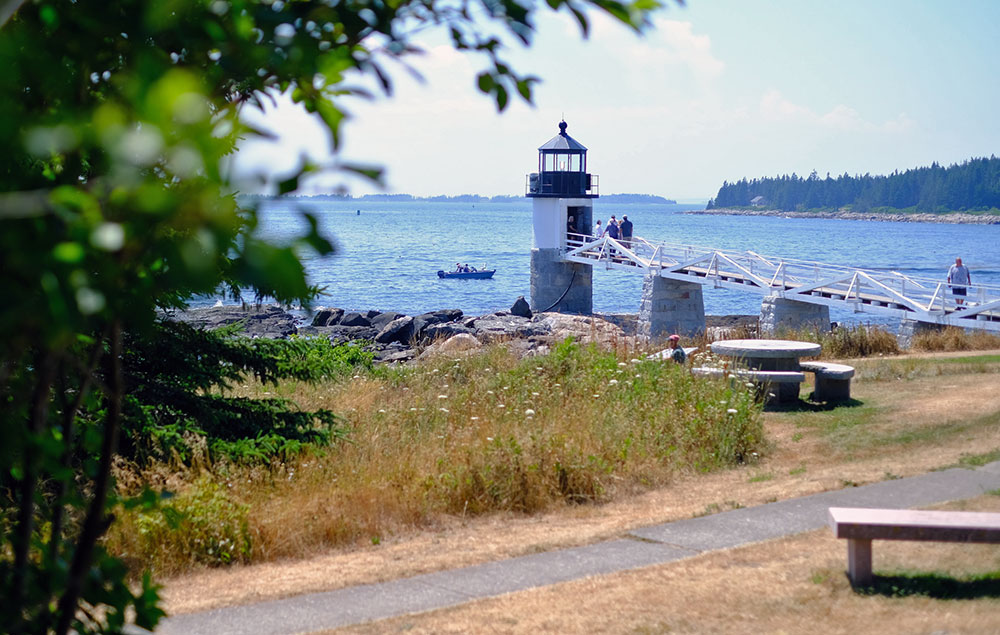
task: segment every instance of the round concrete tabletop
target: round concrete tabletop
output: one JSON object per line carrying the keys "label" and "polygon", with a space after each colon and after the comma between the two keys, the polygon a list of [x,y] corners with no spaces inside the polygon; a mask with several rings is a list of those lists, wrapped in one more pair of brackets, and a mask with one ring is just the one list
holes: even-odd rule
{"label": "round concrete tabletop", "polygon": [[822,345],[808,342],[783,340],[749,339],[740,339],[738,340],[726,340],[713,342],[710,347],[714,353],[725,356],[749,358],[795,358],[819,355]]}

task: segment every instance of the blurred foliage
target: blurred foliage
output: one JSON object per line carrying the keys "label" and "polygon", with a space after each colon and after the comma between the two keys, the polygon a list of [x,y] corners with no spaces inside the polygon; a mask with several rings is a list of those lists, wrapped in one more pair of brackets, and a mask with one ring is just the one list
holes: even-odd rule
{"label": "blurred foliage", "polygon": [[[147,578],[139,590],[125,585],[123,565],[98,547],[114,504],[156,507],[155,495],[117,502],[110,473],[123,426],[129,443],[137,437],[130,427],[143,407],[128,369],[137,351],[125,338],[176,337],[157,330],[157,309],[182,306],[195,294],[226,292],[238,297],[242,288],[284,302],[309,302],[318,291],[307,283],[299,256],[305,250],[328,254],[333,248],[307,214],[307,231],[287,245],[262,240],[255,211],[238,209],[223,165],[239,139],[264,134],[241,123],[239,109],[284,92],[326,123],[336,152],[345,116],[342,99],[367,95],[364,77],[391,93],[389,64],[401,63],[418,52],[410,38],[428,27],[446,28],[456,49],[482,55],[486,65],[475,82],[503,111],[513,94],[529,101],[536,78],[518,73],[503,60],[502,38],[530,43],[533,14],[544,7],[507,0],[460,1],[274,0],[9,0],[0,5],[0,272],[0,439],[0,632],[118,632],[129,614],[137,625],[152,628],[161,616],[155,588]],[[548,9],[570,11],[586,34],[585,10],[595,8],[640,31],[658,0],[546,0]],[[339,161],[334,168],[379,180],[379,169]],[[278,186],[282,193],[295,190],[301,177],[318,167],[303,165]],[[183,367],[174,370],[177,390],[198,391],[199,374],[183,379]]]}

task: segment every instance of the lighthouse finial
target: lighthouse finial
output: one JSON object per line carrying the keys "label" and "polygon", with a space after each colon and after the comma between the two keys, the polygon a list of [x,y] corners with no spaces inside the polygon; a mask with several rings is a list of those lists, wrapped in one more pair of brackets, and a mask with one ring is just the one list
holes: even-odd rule
{"label": "lighthouse finial", "polygon": [[559,125],[560,135],[565,136],[566,134],[567,124],[564,120],[559,123]]}

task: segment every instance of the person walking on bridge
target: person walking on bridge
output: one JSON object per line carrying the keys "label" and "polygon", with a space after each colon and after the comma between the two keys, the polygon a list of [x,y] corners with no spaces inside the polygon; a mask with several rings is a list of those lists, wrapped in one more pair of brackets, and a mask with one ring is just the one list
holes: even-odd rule
{"label": "person walking on bridge", "polygon": [[633,223],[629,220],[627,215],[623,215],[622,219],[619,225],[619,229],[621,236],[621,241],[624,247],[631,250],[631,244],[633,233]]}
{"label": "person walking on bridge", "polygon": [[964,298],[967,294],[968,285],[971,285],[971,274],[968,268],[963,265],[961,257],[957,257],[954,264],[949,268],[947,276],[947,281],[951,287],[952,294],[956,296],[956,305],[964,305]]}

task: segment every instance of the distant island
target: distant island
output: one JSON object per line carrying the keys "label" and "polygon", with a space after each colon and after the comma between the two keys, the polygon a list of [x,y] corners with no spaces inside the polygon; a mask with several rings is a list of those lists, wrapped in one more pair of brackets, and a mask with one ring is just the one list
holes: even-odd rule
{"label": "distant island", "polygon": [[725,182],[714,199],[709,200],[706,210],[742,210],[746,212],[765,211],[776,213],[798,213],[904,215],[949,215],[955,213],[977,216],[992,216],[1000,214],[1000,159],[992,156],[988,158],[975,158],[945,168],[937,163],[884,176],[871,174],[820,178],[815,170],[805,179],[794,174],[771,178],[742,179],[733,183]]}
{"label": "distant island", "polygon": [[[453,195],[455,196],[441,195],[426,197],[420,197],[407,194],[368,194],[357,196],[334,194],[318,194],[314,195],[283,195],[282,198],[290,198],[314,200],[354,201],[363,202],[413,202],[446,203],[517,203],[530,200],[525,196],[498,195],[490,197],[471,194]],[[601,201],[618,204],[677,204],[675,200],[656,195],[644,194],[621,193],[600,196]],[[275,198],[270,195],[244,194],[240,197],[253,198]]]}

